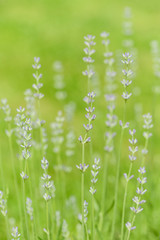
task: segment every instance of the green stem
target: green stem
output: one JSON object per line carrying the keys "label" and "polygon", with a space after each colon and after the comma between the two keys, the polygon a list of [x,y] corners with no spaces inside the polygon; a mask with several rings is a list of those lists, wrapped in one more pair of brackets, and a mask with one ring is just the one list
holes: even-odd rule
{"label": "green stem", "polygon": [[127,197],[128,183],[131,173],[133,163],[131,161],[129,171],[127,176],[125,190],[123,204],[122,216],[121,229],[121,240],[123,240],[124,236],[124,223],[125,215],[126,201]]}
{"label": "green stem", "polygon": [[[134,214],[131,224],[131,226],[133,226],[135,219],[136,215]],[[131,239],[130,238],[130,234],[131,230],[128,231],[127,240]]]}
{"label": "green stem", "polygon": [[22,181],[23,181],[23,205],[24,211],[25,223],[26,235],[26,239],[29,240],[30,239],[28,227],[28,224],[26,210],[26,192],[25,188],[25,184],[24,180],[25,182],[24,178]]}
{"label": "green stem", "polygon": [[[32,229],[33,235],[33,239],[37,239],[36,232],[37,234],[36,227],[35,218],[35,214],[33,211]],[[33,198],[32,183],[31,178],[29,178],[29,188],[32,201],[33,203]],[[30,171],[29,170],[28,161],[26,161],[27,163],[26,164],[27,166],[26,167],[28,172],[28,176],[30,176],[30,172],[29,174]],[[33,185],[35,186],[35,184]],[[37,188],[33,188],[35,189]],[[36,205],[37,207],[37,204]]]}
{"label": "green stem", "polygon": [[8,219],[8,216],[6,214],[5,219],[6,228],[7,240],[11,239],[10,238],[9,227]]}
{"label": "green stem", "polygon": [[50,236],[49,227],[49,220],[48,207],[48,201],[46,201],[46,215],[47,229],[47,236],[48,240],[50,240]]}
{"label": "green stem", "polygon": [[92,235],[92,240],[96,239],[95,238],[95,222],[94,209],[94,197],[92,194],[91,198],[92,198],[91,202],[92,200],[92,232],[91,237]]}
{"label": "green stem", "polygon": [[[82,214],[82,240],[85,240],[85,236],[84,221],[84,172],[82,172],[81,181],[81,200]],[[82,143],[82,166],[84,166],[84,143]]]}
{"label": "green stem", "polygon": [[[18,186],[16,174],[15,163],[13,151],[13,148],[11,134],[8,138],[9,142],[9,146],[11,159],[12,170],[13,174],[13,179],[15,187],[16,196],[18,205],[18,210],[20,219],[21,227],[21,232],[23,236],[23,224],[22,217],[21,206],[22,208],[21,204],[19,191]],[[11,127],[9,123],[8,128],[9,132],[11,131]]]}
{"label": "green stem", "polygon": [[[122,125],[121,132],[120,141],[119,148],[119,152],[117,166],[116,178],[115,189],[115,202],[114,207],[113,218],[112,227],[111,236],[111,240],[115,239],[114,238],[115,230],[116,221],[117,211],[117,204],[118,196],[119,182],[120,168],[121,154],[122,144],[124,132],[124,129]],[[126,112],[126,100],[125,103],[124,107],[123,120],[123,124],[125,124]]]}
{"label": "green stem", "polygon": [[4,186],[4,178],[3,171],[4,167],[3,169],[2,159],[1,150],[1,146],[0,149],[0,169],[1,181],[3,192],[5,187]]}
{"label": "green stem", "polygon": [[108,168],[107,159],[107,154],[106,154],[104,166],[103,182],[102,195],[101,207],[100,220],[99,228],[101,232],[103,225],[104,214],[105,202],[106,194],[107,178],[107,166]]}
{"label": "green stem", "polygon": [[87,226],[87,224],[85,224],[85,228],[87,237],[87,240],[89,240],[89,236]]}

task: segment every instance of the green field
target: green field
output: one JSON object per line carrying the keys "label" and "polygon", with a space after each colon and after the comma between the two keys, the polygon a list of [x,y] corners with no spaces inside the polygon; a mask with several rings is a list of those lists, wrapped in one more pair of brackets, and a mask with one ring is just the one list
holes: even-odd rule
{"label": "green field", "polygon": [[[91,34],[96,36],[95,42],[94,69],[99,77],[99,83],[100,95],[95,98],[95,110],[96,118],[92,132],[92,154],[101,158],[101,166],[95,199],[95,238],[88,238],[93,240],[110,239],[111,228],[113,217],[116,170],[120,143],[120,134],[121,130],[118,123],[116,127],[115,152],[107,158],[108,165],[107,186],[105,201],[104,229],[102,235],[98,229],[98,222],[101,205],[104,163],[106,156],[104,150],[104,138],[106,115],[107,111],[105,99],[104,80],[105,69],[104,60],[104,48],[101,43],[100,33],[105,31],[110,33],[110,50],[114,52],[116,63],[114,67],[117,72],[116,81],[117,86],[116,113],[119,120],[123,118],[124,101],[121,96],[123,91],[121,83],[122,78],[120,61],[126,49],[122,44],[124,37],[122,26],[124,19],[123,15],[125,7],[128,6],[132,9],[133,35],[134,46],[137,51],[136,62],[135,77],[131,86],[132,97],[127,103],[127,110],[126,121],[130,122],[130,129],[136,129],[136,137],[138,141],[139,150],[136,161],[133,167],[133,172],[136,176],[142,158],[141,151],[145,143],[143,135],[143,121],[142,114],[151,112],[154,126],[152,130],[153,136],[149,139],[148,154],[145,161],[147,181],[146,185],[147,191],[145,197],[146,201],[143,212],[138,214],[135,222],[136,228],[131,234],[131,239],[138,240],[155,240],[160,238],[159,224],[160,220],[160,205],[159,200],[160,184],[159,171],[160,165],[159,161],[160,155],[159,145],[160,131],[160,94],[156,94],[152,89],[159,84],[159,79],[154,74],[150,42],[154,40],[160,41],[159,23],[160,19],[160,0],[125,1],[85,0],[45,0],[23,1],[0,0],[0,99],[7,98],[11,109],[11,116],[15,117],[17,108],[25,106],[24,91],[32,86],[35,81],[32,75],[34,71],[32,67],[35,56],[40,58],[43,87],[41,91],[45,96],[40,102],[41,113],[40,118],[46,121],[45,127],[48,135],[48,148],[46,157],[49,162],[49,172],[55,182],[56,190],[56,195],[50,210],[49,222],[53,236],[48,239],[42,228],[46,227],[45,202],[40,193],[40,178],[43,173],[41,166],[42,155],[40,149],[32,148],[29,163],[31,177],[26,188],[26,194],[33,196],[33,203],[37,209],[33,211],[38,214],[35,221],[37,234],[29,237],[21,236],[20,239],[30,240],[35,239],[79,240],[77,236],[78,213],[81,213],[81,174],[76,167],[81,161],[81,145],[78,140],[79,136],[84,134],[83,123],[85,123],[85,104],[83,100],[87,93],[87,79],[82,74],[87,65],[83,62],[84,36]],[[13,226],[18,226],[21,232],[21,222],[18,212],[18,202],[16,197],[12,165],[12,155],[8,139],[5,132],[8,126],[4,119],[4,113],[0,108],[0,149],[1,169],[0,188],[5,194],[9,191],[7,202],[10,233]],[[65,115],[64,106],[70,102],[74,102],[76,107],[73,118],[71,122],[64,121],[64,138],[70,129],[74,129],[75,137],[75,155],[68,159],[65,155],[65,141],[62,145],[61,156],[62,164],[72,167],[71,173],[58,173],[53,169],[57,162],[57,155],[52,150],[50,123],[55,121],[58,111],[62,111]],[[125,183],[123,173],[127,172],[129,167],[128,153],[129,139],[128,129],[126,129],[123,137],[118,195],[116,226],[114,240],[120,239],[121,216]],[[61,61],[63,65],[63,72],[67,95],[66,99],[62,101],[55,99],[56,90],[53,86],[54,73],[53,66],[54,61]],[[23,164],[17,157],[17,153],[21,153],[21,148],[17,145],[14,133],[12,137],[13,156],[18,183],[19,199],[23,204],[22,183],[20,176]],[[55,226],[55,210],[61,210],[61,220],[66,219],[70,233],[70,238],[62,236],[60,227],[59,236],[52,224],[52,219]],[[132,198],[136,192],[136,177],[129,183],[125,222],[129,220]],[[90,230],[92,220],[89,188],[90,186],[90,167],[85,176],[85,199],[89,202],[88,215],[88,227]],[[0,240],[13,239],[6,236],[5,217],[0,213]],[[90,162],[90,147],[86,146],[85,162]],[[32,138],[40,143],[39,130],[35,129]],[[70,196],[76,196],[76,203],[72,204]],[[28,217],[28,224],[31,232],[31,225]],[[15,128],[13,120],[10,127]],[[24,223],[24,216],[22,217]]]}

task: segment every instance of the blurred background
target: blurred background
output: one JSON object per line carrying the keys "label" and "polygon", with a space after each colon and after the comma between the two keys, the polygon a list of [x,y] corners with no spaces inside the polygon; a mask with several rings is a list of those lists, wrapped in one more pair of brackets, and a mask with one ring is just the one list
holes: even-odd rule
{"label": "blurred background", "polygon": [[[116,51],[122,48],[122,42],[124,37],[122,28],[123,24],[124,9],[127,5],[132,8],[133,34],[134,44],[138,51],[138,69],[136,81],[136,86],[141,87],[141,95],[150,106],[150,101],[148,97],[153,81],[152,61],[150,51],[150,44],[151,40],[159,40],[160,36],[159,26],[160,16],[159,10],[160,4],[158,0],[148,1],[150,0],[140,1],[127,1],[123,0],[119,1],[114,0],[110,1],[100,0],[101,1],[92,0],[82,1],[74,0],[51,0],[17,1],[0,0],[0,30],[1,34],[0,41],[0,78],[1,84],[0,93],[1,97],[7,97],[11,104],[15,106],[21,101],[23,101],[23,92],[33,84],[32,71],[33,56],[39,56],[41,59],[45,98],[47,107],[51,110],[54,99],[54,89],[52,89],[53,81],[53,70],[52,65],[55,60],[63,61],[66,85],[67,92],[69,90],[68,98],[75,100],[78,91],[83,96],[85,79],[81,74],[84,68],[84,64],[82,60],[83,55],[84,41],[83,37],[87,34],[92,34],[96,36],[96,59],[95,66],[97,71],[100,69],[103,61],[100,33],[104,31],[110,32],[111,50]],[[46,112],[46,116],[51,115]]]}
{"label": "blurred background", "polygon": [[[143,236],[141,239],[159,239],[158,221],[160,220],[158,213],[160,211],[159,200],[160,180],[159,176],[160,158],[159,148],[160,124],[160,112],[159,77],[155,76],[153,64],[153,54],[151,51],[151,41],[155,40],[160,41],[160,0],[136,0],[132,1],[124,0],[80,0],[20,0],[0,0],[0,98],[7,98],[12,110],[14,116],[16,112],[16,108],[25,104],[24,97],[24,93],[26,89],[31,88],[34,82],[32,65],[34,56],[39,57],[42,66],[41,71],[43,75],[42,81],[44,85],[42,91],[46,97],[41,101],[42,117],[48,125],[55,119],[58,110],[63,110],[64,103],[75,102],[75,108],[74,127],[76,134],[76,139],[81,134],[84,117],[84,109],[85,105],[82,100],[87,92],[87,87],[86,78],[81,74],[86,66],[82,59],[84,56],[84,36],[91,34],[96,36],[96,52],[94,56],[95,60],[94,67],[98,75],[99,83],[99,91],[103,94],[97,101],[97,121],[95,124],[95,137],[94,147],[95,151],[103,155],[103,136],[106,107],[103,96],[104,80],[104,73],[105,71],[103,54],[104,50],[101,42],[100,33],[105,31],[110,33],[110,47],[116,57],[116,64],[118,70],[120,68],[121,53],[127,50],[124,44],[125,35],[124,31],[125,11],[126,7],[130,7],[131,11],[132,31],[133,29],[132,38],[136,52],[135,76],[132,88],[133,96],[128,105],[128,110],[127,120],[131,122],[131,127],[138,128],[138,136],[142,141],[140,144],[143,145],[142,131],[142,122],[141,115],[147,112],[153,113],[154,125],[154,132],[152,140],[150,144],[150,156],[147,163],[150,170],[148,174],[150,179],[148,196],[149,200],[148,206],[144,216],[139,219],[139,224],[141,220],[148,224],[145,229],[139,230]],[[58,61],[62,62],[66,96],[65,100],[60,100],[56,98],[56,91],[54,83],[55,69],[54,61]],[[122,118],[123,101],[121,97],[122,89],[120,82],[121,78],[120,73],[117,78],[118,91],[117,112],[120,119]],[[128,169],[128,165],[126,161],[128,152],[128,134],[124,142],[124,154],[123,158],[124,168]],[[68,193],[74,193],[75,186],[79,187],[79,176],[78,174],[76,185],[68,188]],[[74,165],[79,161],[80,147],[78,144],[78,150],[74,160]],[[4,135],[2,128],[1,142],[3,147],[7,150],[7,146],[3,143]],[[149,228],[150,224],[153,219],[154,224]],[[7,159],[7,155],[2,153],[3,157]],[[1,123],[3,128],[3,119],[1,117]],[[153,206],[155,200],[157,209]],[[14,215],[17,209],[12,209]],[[137,122],[135,127],[133,119]],[[135,239],[139,239],[137,235],[135,234]]]}

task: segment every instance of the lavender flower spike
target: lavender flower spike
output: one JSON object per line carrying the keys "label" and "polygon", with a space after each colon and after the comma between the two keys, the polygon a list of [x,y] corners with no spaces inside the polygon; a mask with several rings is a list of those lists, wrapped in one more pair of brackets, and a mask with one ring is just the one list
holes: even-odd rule
{"label": "lavender flower spike", "polygon": [[133,61],[132,59],[132,55],[128,54],[130,53],[125,53],[124,55],[123,53],[123,58],[122,62],[124,66],[124,70],[123,68],[122,72],[124,76],[124,78],[121,82],[123,86],[124,90],[122,96],[125,101],[126,101],[131,97],[132,93],[128,93],[127,89],[128,87],[132,82],[130,79],[132,77],[133,73],[131,69],[130,70],[130,65],[131,65]]}

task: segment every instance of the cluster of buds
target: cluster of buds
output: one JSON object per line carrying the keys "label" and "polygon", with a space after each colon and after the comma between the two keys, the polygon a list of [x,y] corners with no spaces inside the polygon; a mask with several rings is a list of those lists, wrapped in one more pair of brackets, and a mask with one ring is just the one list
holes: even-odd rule
{"label": "cluster of buds", "polygon": [[20,145],[23,143],[23,137],[24,131],[23,126],[24,128],[24,122],[26,117],[24,113],[25,112],[25,108],[23,108],[20,106],[17,110],[17,114],[14,120],[15,120],[15,122],[16,126],[17,126],[15,130],[15,134],[17,138],[17,144]]}
{"label": "cluster of buds", "polygon": [[117,87],[115,83],[114,82],[116,75],[116,73],[113,68],[113,65],[115,61],[113,57],[113,51],[112,53],[109,49],[110,40],[109,39],[109,33],[103,32],[102,31],[101,36],[103,40],[102,39],[102,44],[103,44],[105,48],[104,57],[105,57],[104,62],[106,64],[105,81],[105,85],[106,85],[105,87],[107,92],[112,93],[113,93],[113,92],[116,88]]}
{"label": "cluster of buds", "polygon": [[62,238],[65,240],[70,240],[71,238],[70,237],[70,233],[68,227],[68,225],[65,219],[64,219],[62,223]]}
{"label": "cluster of buds", "polygon": [[[151,128],[153,128],[152,120],[152,116],[149,112],[148,114],[144,114],[143,116],[144,122],[143,128],[146,130],[143,132],[143,135],[147,143],[148,143],[148,139],[152,136],[152,133],[150,131]],[[148,144],[145,144],[145,146],[143,150],[142,151],[142,152],[144,155],[148,153],[148,148],[147,150]]]}
{"label": "cluster of buds", "polygon": [[32,140],[31,133],[32,129],[31,125],[31,121],[30,119],[26,119],[24,123],[23,130],[24,131],[23,134],[23,142],[21,146],[23,149],[22,153],[23,157],[23,158],[27,160],[31,155],[29,150],[31,146],[31,138]]}
{"label": "cluster of buds", "polygon": [[31,222],[33,219],[33,213],[32,200],[31,199],[27,197],[26,202],[26,206],[27,214],[29,215]]}
{"label": "cluster of buds", "polygon": [[146,129],[147,132],[144,132],[143,135],[146,139],[150,138],[152,135],[153,134],[148,131],[152,128],[153,128],[152,120],[152,116],[149,112],[148,114],[144,114],[143,116],[144,122],[143,128]]}
{"label": "cluster of buds", "polygon": [[12,120],[11,113],[11,109],[7,101],[7,99],[2,99],[1,101],[2,105],[1,109],[2,109],[5,115],[5,118],[4,119],[7,124],[8,122],[8,129],[5,130],[6,135],[9,137],[11,137],[12,133],[13,133],[13,129],[11,129],[10,124]]}
{"label": "cluster of buds", "polygon": [[[129,141],[131,145],[130,147],[129,145],[129,152],[130,150],[129,159],[131,164],[134,164],[132,163],[136,160],[136,156],[135,155],[138,150],[138,146],[136,146],[137,140],[134,136],[136,132],[136,131],[134,128],[133,130],[129,130],[129,134],[131,135],[131,139],[129,139]],[[127,173],[124,173],[124,176],[127,182],[133,178],[134,176],[135,175],[131,175],[131,171],[132,165],[127,176]]]}
{"label": "cluster of buds", "polygon": [[94,112],[95,108],[96,107],[93,107],[94,100],[95,96],[96,96],[94,92],[90,92],[92,93],[88,93],[88,96],[84,98],[84,101],[87,103],[88,107],[87,109],[86,107],[86,110],[87,114],[85,116],[88,121],[88,123],[87,124],[83,124],[84,127],[86,131],[86,133],[84,137],[83,139],[81,135],[78,140],[83,144],[87,143],[91,141],[91,139],[88,135],[89,131],[93,128],[92,121],[95,120],[96,116],[93,112]]}
{"label": "cluster of buds", "polygon": [[56,93],[55,91],[55,96],[57,100],[64,100],[67,96],[67,94],[65,90],[64,76],[63,71],[63,66],[61,62],[59,61],[57,61],[53,63],[53,67],[54,73],[55,73],[53,78],[54,82],[54,83],[53,87],[54,86]]}
{"label": "cluster of buds", "polygon": [[78,167],[78,165],[75,166],[83,173],[85,173],[85,172],[89,166],[90,165],[86,165],[84,162],[83,166],[81,163]]}
{"label": "cluster of buds", "polygon": [[114,94],[106,94],[105,97],[106,101],[108,105],[107,104],[108,114],[106,116],[107,118],[106,123],[105,121],[108,130],[107,131],[105,134],[105,146],[104,148],[106,152],[112,152],[114,148],[113,138],[114,138],[116,134],[113,130],[114,126],[115,127],[117,123],[117,117],[114,113],[115,109],[115,98],[116,98]]}
{"label": "cluster of buds", "polygon": [[44,155],[46,155],[46,151],[48,147],[48,139],[47,135],[46,128],[42,127],[42,151]]}
{"label": "cluster of buds", "polygon": [[1,107],[5,115],[5,119],[3,119],[7,122],[11,122],[12,119],[11,114],[11,109],[8,103],[7,99],[2,99],[1,101],[2,107]]}
{"label": "cluster of buds", "polygon": [[125,39],[124,38],[123,45],[124,47],[129,49],[130,47],[130,49],[133,48],[134,44],[133,39],[132,41],[133,30],[132,15],[131,8],[129,7],[125,7],[124,12],[123,30],[124,35]]}
{"label": "cluster of buds", "polygon": [[84,204],[84,222],[86,225],[88,218],[88,203],[85,199]]}
{"label": "cluster of buds", "polygon": [[18,227],[13,227],[12,230],[12,234],[11,232],[12,239],[10,240],[20,240],[20,236],[22,235],[18,232]]}
{"label": "cluster of buds", "polygon": [[91,173],[93,178],[91,180],[92,186],[91,186],[89,191],[93,196],[96,192],[95,184],[96,184],[98,180],[97,176],[99,172],[100,166],[100,159],[95,158],[94,161],[94,165],[93,163]]}
{"label": "cluster of buds", "polygon": [[143,209],[141,206],[142,204],[146,202],[146,200],[143,200],[142,197],[145,193],[148,190],[144,189],[143,185],[147,182],[147,178],[143,176],[146,172],[145,167],[140,167],[139,171],[138,169],[139,175],[138,179],[137,177],[138,184],[137,191],[136,189],[137,195],[138,196],[136,196],[132,199],[135,204],[135,206],[131,207],[130,208],[133,213],[134,213],[133,218],[134,219],[130,222],[132,223],[128,222],[127,221],[126,226],[129,232],[137,227],[133,226],[136,214],[137,214],[144,210]]}
{"label": "cluster of buds", "polygon": [[34,73],[33,74],[34,79],[35,77],[36,83],[31,86],[35,89],[36,93],[34,93],[34,97],[38,99],[42,99],[44,96],[44,94],[40,93],[40,87],[41,89],[43,85],[40,81],[41,77],[42,79],[42,75],[43,74],[39,73],[39,69],[41,68],[41,64],[39,63],[40,59],[39,57],[35,57],[34,60],[34,64],[32,65],[33,69],[35,69],[36,72]]}
{"label": "cluster of buds", "polygon": [[57,118],[56,116],[56,121],[52,123],[51,124],[51,130],[52,136],[51,140],[53,144],[53,152],[55,153],[59,153],[61,149],[61,146],[64,140],[63,133],[63,128],[64,118],[61,111],[59,111],[58,114]]}
{"label": "cluster of buds", "polygon": [[83,60],[86,64],[87,62],[87,68],[84,72],[83,70],[83,75],[87,76],[88,78],[88,85],[89,83],[89,82],[92,77],[95,73],[93,70],[92,65],[93,61],[94,63],[94,58],[93,60],[92,56],[95,52],[94,48],[93,50],[93,45],[94,47],[96,43],[94,42],[95,36],[90,35],[86,35],[88,36],[84,37],[85,41],[84,44],[85,42],[86,48],[85,47],[84,51],[86,55],[87,56],[83,58]]}
{"label": "cluster of buds", "polygon": [[[19,130],[22,135],[22,137],[21,141],[22,141],[21,145],[20,145],[23,150],[22,151],[22,155],[26,162],[31,156],[30,150],[31,146],[31,139],[32,139],[31,135],[32,127],[31,120],[26,118],[25,119],[24,113],[23,115],[24,109],[22,108],[19,109],[17,109],[19,115],[19,119],[20,119],[24,121],[19,121],[17,122],[19,126]],[[20,174],[23,180],[24,178],[24,180],[28,179],[28,176],[26,172],[26,168],[25,166],[25,170]],[[21,118],[22,115],[22,119]]]}
{"label": "cluster of buds", "polygon": [[43,159],[41,161],[41,166],[44,171],[43,176],[41,178],[43,182],[43,187],[44,191],[43,198],[46,200],[44,201],[49,201],[51,198],[55,196],[55,187],[54,183],[51,179],[51,177],[52,176],[48,175],[47,171],[48,173],[48,168],[49,164],[46,158],[44,156]]}
{"label": "cluster of buds", "polygon": [[[84,223],[87,224],[88,216],[88,203],[85,199],[83,204],[84,208]],[[79,214],[78,217],[79,222],[80,221],[81,224],[82,222],[82,214]]]}
{"label": "cluster of buds", "polygon": [[66,152],[65,152],[67,157],[70,157],[74,155],[75,143],[75,135],[73,131],[69,131],[66,137]]}
{"label": "cluster of buds", "polygon": [[4,192],[0,191],[0,207],[2,215],[5,216],[7,215],[7,200],[3,198],[3,193]]}
{"label": "cluster of buds", "polygon": [[124,65],[124,70],[123,68],[122,72],[124,76],[124,78],[121,82],[124,88],[124,91],[122,95],[123,99],[126,101],[131,97],[132,93],[128,93],[127,89],[128,87],[132,82],[133,81],[129,79],[132,77],[133,73],[133,72],[130,68],[131,63],[133,62],[132,57],[133,56],[128,53],[124,53],[126,54],[123,54],[123,58],[122,62]]}
{"label": "cluster of buds", "polygon": [[129,155],[129,158],[131,162],[135,161],[136,159],[135,153],[138,151],[138,146],[135,146],[137,142],[137,140],[134,136],[136,131],[134,128],[133,130],[129,130],[129,134],[131,135],[131,139],[129,139],[129,141],[132,146],[129,146],[129,150],[131,153],[131,155]]}
{"label": "cluster of buds", "polygon": [[24,97],[26,104],[26,115],[27,117],[32,119],[32,121],[35,119],[36,115],[35,103],[35,99],[33,93],[31,89],[26,89],[25,93],[24,91],[24,96],[26,97]]}

